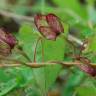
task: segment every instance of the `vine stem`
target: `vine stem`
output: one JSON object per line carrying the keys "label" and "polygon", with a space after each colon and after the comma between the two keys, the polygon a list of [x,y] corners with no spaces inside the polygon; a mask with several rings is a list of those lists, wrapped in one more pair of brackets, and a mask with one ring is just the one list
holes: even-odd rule
{"label": "vine stem", "polygon": [[34,56],[33,61],[36,62],[36,56],[37,48],[38,44],[41,39],[41,38],[40,36],[37,40],[36,45],[34,51]]}
{"label": "vine stem", "polygon": [[[59,64],[57,65],[61,65],[67,67],[71,67],[75,65],[81,65],[83,63],[77,62],[65,62],[57,61],[53,61],[51,62],[45,62],[35,63],[37,62],[28,63],[24,64],[24,65],[28,66],[32,68],[39,68],[49,66],[53,66]],[[3,63],[5,64],[0,64],[0,68],[5,67],[19,67],[23,65],[23,64],[19,63],[20,62],[12,64],[7,64]],[[96,64],[94,63],[90,63],[90,65],[94,67],[95,68],[96,68]]]}
{"label": "vine stem", "polygon": [[30,16],[24,16],[20,15],[10,12],[9,12],[5,10],[0,10],[0,14],[6,17],[12,18],[24,21],[33,22],[34,22],[34,18]]}

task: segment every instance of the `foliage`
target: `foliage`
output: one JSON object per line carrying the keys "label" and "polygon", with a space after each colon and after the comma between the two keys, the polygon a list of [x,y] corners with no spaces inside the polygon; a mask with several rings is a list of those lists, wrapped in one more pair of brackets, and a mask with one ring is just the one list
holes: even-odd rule
{"label": "foliage", "polygon": [[[57,37],[55,41],[53,40],[48,40],[41,35],[36,28],[36,27],[33,22],[23,21],[18,20],[18,18],[11,18],[14,19],[18,23],[19,27],[20,27],[18,32],[13,32],[18,41],[18,43],[14,49],[13,48],[12,54],[8,57],[14,60],[14,59],[22,63],[22,66],[18,67],[16,67],[0,68],[0,96],[47,96],[51,91],[49,90],[56,88],[54,87],[59,88],[60,94],[60,96],[95,96],[96,94],[96,82],[95,77],[92,77],[81,70],[76,66],[68,67],[60,65],[59,63],[55,65],[50,65],[38,68],[33,68],[29,66],[25,65],[29,62],[45,63],[45,65],[47,61],[49,64],[53,63],[48,61],[58,61],[71,62],[75,62],[78,58],[71,57],[69,53],[73,56],[75,53],[76,57],[80,51],[81,47],[77,44],[73,43],[77,47],[74,53],[74,49],[72,45],[66,41],[66,39],[70,33],[70,30],[75,32],[71,33],[73,34],[82,41],[87,40],[88,42],[87,48],[81,52],[83,53],[80,55],[90,59],[91,63],[95,63],[96,62],[95,55],[96,57],[95,51],[96,53],[96,30],[95,26],[96,22],[95,17],[96,19],[96,9],[94,3],[96,3],[95,0],[85,0],[88,2],[83,4],[82,5],[79,1],[81,0],[52,0],[52,2],[47,0],[36,0],[38,1],[33,0],[31,7],[29,5],[32,3],[28,3],[32,0],[15,0],[18,1],[13,4],[11,0],[9,0],[10,2],[3,0],[1,4],[0,5],[0,10],[4,10],[2,11],[8,10],[15,14],[15,13],[19,15],[19,16],[23,16],[27,14],[28,13],[32,13],[32,20],[35,13],[36,14],[39,12],[45,14],[50,13],[54,13],[59,17],[64,29],[64,33]],[[10,60],[2,60],[0,57],[0,63],[10,63]],[[10,21],[7,17],[4,21],[5,22]],[[61,81],[57,79],[62,76]],[[19,47],[19,51],[15,48]],[[72,29],[76,29],[77,28],[76,32]],[[0,23],[2,27],[1,19]],[[11,61],[11,64],[15,63]],[[40,39],[38,38],[42,38],[42,40]]]}

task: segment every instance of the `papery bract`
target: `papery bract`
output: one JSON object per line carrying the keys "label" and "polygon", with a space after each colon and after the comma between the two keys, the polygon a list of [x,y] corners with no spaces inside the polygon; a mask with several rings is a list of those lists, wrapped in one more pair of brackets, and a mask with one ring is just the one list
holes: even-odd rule
{"label": "papery bract", "polygon": [[64,32],[64,29],[61,22],[60,21],[60,20],[56,15],[52,14],[48,14],[46,17],[46,19],[51,28],[57,33],[58,36],[59,34]]}
{"label": "papery bract", "polygon": [[11,48],[14,48],[15,44],[16,46],[17,41],[15,37],[10,33],[7,33],[6,36],[6,43],[10,45]]}
{"label": "papery bract", "polygon": [[47,38],[45,39],[54,40],[56,39],[56,35],[50,27],[42,26],[39,28],[40,32],[44,32],[42,33],[44,34],[40,33],[45,37]]}
{"label": "papery bract", "polygon": [[10,51],[10,46],[6,43],[5,42],[0,40],[0,55],[6,56],[10,54],[11,50]]}
{"label": "papery bract", "polygon": [[40,33],[47,39],[52,40],[57,40],[55,39],[59,36],[57,35],[61,35],[59,34],[64,32],[63,26],[60,21],[58,17],[56,15],[52,14],[42,15],[43,14],[38,14],[34,17],[34,21],[37,28]]}
{"label": "papery bract", "polygon": [[34,18],[34,22],[38,30],[40,30],[38,29],[42,26],[45,26],[43,22],[44,21],[46,21],[46,16],[45,15],[37,14]]}
{"label": "papery bract", "polygon": [[11,33],[7,32],[5,32],[1,27],[0,32],[0,40],[1,40],[5,42],[12,48],[16,45],[17,41],[16,39]]}
{"label": "papery bract", "polygon": [[95,75],[96,77],[96,68],[95,68],[92,66],[88,64],[81,64],[79,65],[80,64],[76,65],[83,71],[90,75],[94,77]]}
{"label": "papery bract", "polygon": [[8,55],[14,47],[16,45],[17,41],[16,39],[11,33],[5,32],[3,28],[0,28],[0,55]]}

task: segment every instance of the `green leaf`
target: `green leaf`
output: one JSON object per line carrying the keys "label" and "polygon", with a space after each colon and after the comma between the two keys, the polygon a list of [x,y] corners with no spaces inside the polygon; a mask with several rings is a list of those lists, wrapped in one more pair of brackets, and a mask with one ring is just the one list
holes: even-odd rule
{"label": "green leaf", "polygon": [[88,46],[86,51],[89,52],[96,52],[96,33],[94,31],[94,34],[90,37]]}
{"label": "green leaf", "polygon": [[[29,69],[32,70],[32,74],[35,80],[35,82],[38,87],[39,89],[40,87],[41,93],[42,95],[46,94],[48,91],[48,90],[54,82],[55,81],[57,76],[61,69],[61,66],[59,65],[55,65],[57,66],[50,66],[43,68],[33,69]],[[54,41],[43,39],[44,55],[44,59],[45,61],[56,60],[60,60],[60,61],[64,59],[64,55],[65,43],[64,39],[60,38],[56,38],[58,39],[55,41]],[[27,53],[31,60],[33,60],[34,49],[36,45],[37,40],[39,36],[37,33],[33,32],[32,27],[26,24],[22,26],[20,31],[19,38],[19,39],[23,44],[24,51]],[[37,62],[42,62],[42,48],[41,43],[39,43],[37,49],[37,54],[36,56]],[[26,73],[26,68],[25,71]]]}
{"label": "green leaf", "polygon": [[84,75],[83,72],[80,71],[76,69],[74,69],[75,71],[74,70],[75,74],[70,74],[70,76],[66,82],[66,84],[65,84],[63,89],[62,92],[62,96],[72,96],[75,90],[75,88],[79,86],[83,80],[84,79]]}
{"label": "green leaf", "polygon": [[[74,16],[74,18],[77,17],[75,14],[78,14],[78,15],[80,18],[86,19],[87,18],[87,10],[86,10],[85,6],[80,5],[79,2],[78,2],[79,0],[70,0],[70,2],[65,0],[63,1],[63,3],[62,3],[62,0],[53,0],[55,2],[55,4],[57,4],[59,6],[59,8],[61,8],[62,12],[64,12],[65,9],[68,12],[68,9],[70,11],[69,13],[70,15],[69,16],[71,15]],[[66,9],[67,9],[67,10]],[[72,14],[71,14],[72,13]]]}
{"label": "green leaf", "polygon": [[16,79],[11,79],[13,80],[9,80],[9,81],[5,83],[1,83],[0,86],[0,96],[3,96],[9,92],[13,89],[17,87],[17,84]]}
{"label": "green leaf", "polygon": [[78,96],[96,96],[96,88],[88,86],[80,86],[82,87],[78,87],[76,90]]}

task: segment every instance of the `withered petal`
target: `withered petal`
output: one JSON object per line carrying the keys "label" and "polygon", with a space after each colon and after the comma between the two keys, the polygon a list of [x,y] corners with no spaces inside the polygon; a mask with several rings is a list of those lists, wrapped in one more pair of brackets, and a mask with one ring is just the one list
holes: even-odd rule
{"label": "withered petal", "polygon": [[17,44],[17,40],[16,39],[11,33],[7,33],[6,38],[6,43],[9,44],[12,49],[13,49],[16,44]]}
{"label": "withered petal", "polygon": [[56,39],[58,36],[59,35],[64,32],[64,30],[63,26],[59,20],[59,19],[56,15],[52,14],[45,15],[39,14],[37,14],[34,18],[34,22],[39,32],[47,39],[52,40],[56,40]]}
{"label": "withered petal", "polygon": [[40,26],[45,26],[42,24],[42,20],[43,20],[47,21],[45,20],[46,18],[44,15],[38,14],[36,16],[35,14],[34,21],[35,24],[38,30]]}
{"label": "withered petal", "polygon": [[6,43],[4,41],[0,40],[0,55],[4,56],[8,56],[11,52],[11,50],[10,46]]}
{"label": "withered petal", "polygon": [[16,36],[14,36],[10,33],[9,32],[5,32],[1,27],[0,30],[0,40],[4,41],[5,42],[11,47],[9,48],[14,48],[15,44],[16,46],[17,41],[15,37]]}
{"label": "withered petal", "polygon": [[42,25],[39,29],[42,35],[47,39],[52,40],[56,40],[56,36],[57,38],[56,33],[54,33],[54,31],[49,27],[43,26]]}
{"label": "withered petal", "polygon": [[17,41],[15,37],[10,33],[7,32],[2,29],[4,28],[0,28],[0,55],[6,56],[10,54],[11,52],[11,51],[17,43]]}
{"label": "withered petal", "polygon": [[58,34],[65,32],[64,31],[64,29],[62,23],[61,23],[59,18],[54,14],[51,13],[47,15],[46,18],[47,21],[50,26],[54,31],[55,32]]}
{"label": "withered petal", "polygon": [[96,68],[95,68],[92,66],[88,64],[78,64],[77,66],[83,71],[88,74],[94,77],[95,75],[96,77]]}

